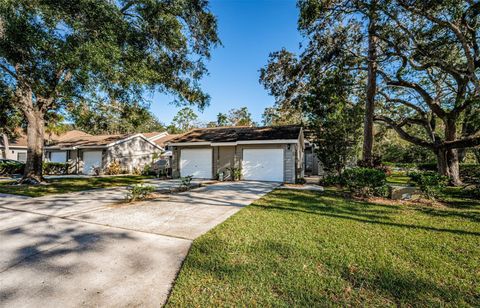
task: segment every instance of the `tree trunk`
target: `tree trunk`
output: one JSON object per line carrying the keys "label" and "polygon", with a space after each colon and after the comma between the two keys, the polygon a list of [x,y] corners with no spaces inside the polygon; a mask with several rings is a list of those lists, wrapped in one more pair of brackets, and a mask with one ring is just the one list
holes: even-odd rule
{"label": "tree trunk", "polygon": [[373,146],[374,138],[373,131],[375,99],[377,88],[377,43],[378,39],[376,35],[376,1],[372,1],[370,7],[369,14],[368,37],[368,69],[367,86],[365,107],[364,126],[363,156],[363,160],[366,164],[371,166],[373,163]]}
{"label": "tree trunk", "polygon": [[45,132],[44,121],[44,115],[41,111],[35,110],[26,110],[24,113],[28,123],[27,130],[27,143],[28,147],[27,154],[27,160],[23,177],[20,181],[20,183],[31,184],[37,184],[43,182],[43,170],[42,166],[43,162],[44,146],[44,136]]}
{"label": "tree trunk", "polygon": [[7,159],[7,156],[9,152],[9,143],[8,136],[4,133],[2,133],[2,140],[4,148],[4,152],[3,157],[5,159]]}
{"label": "tree trunk", "polygon": [[[457,149],[446,149],[440,148],[439,151],[443,153],[440,153],[437,157],[441,156],[442,162],[439,169],[440,173],[449,177],[450,184],[456,186],[463,184],[460,179],[459,164],[459,159]],[[452,141],[456,140],[456,118],[452,117],[445,118],[445,141]]]}

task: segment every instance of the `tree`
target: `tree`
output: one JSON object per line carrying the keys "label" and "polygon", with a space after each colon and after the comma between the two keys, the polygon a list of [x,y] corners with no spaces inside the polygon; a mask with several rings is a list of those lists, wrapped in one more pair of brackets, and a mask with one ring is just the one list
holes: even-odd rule
{"label": "tree", "polygon": [[192,129],[196,126],[196,121],[198,117],[192,109],[188,107],[185,107],[178,112],[172,120],[171,129],[173,129],[172,133],[183,133],[188,131]]}
{"label": "tree", "polygon": [[[364,121],[363,156],[364,164],[373,165],[373,151],[374,133],[373,129],[375,104],[377,91],[377,63],[378,41],[377,32],[379,17],[377,0],[299,0],[300,14],[299,26],[308,36],[311,41],[322,41],[328,44],[336,44],[334,49],[337,53],[331,53],[323,60],[327,62],[339,61],[345,65],[344,70],[367,70],[367,75],[366,91],[364,99]],[[346,62],[342,60],[344,53],[349,53],[357,60]],[[340,35],[349,41],[347,44],[337,39]],[[357,76],[362,77],[363,73]]]}
{"label": "tree", "polygon": [[222,113],[218,113],[217,116],[217,118],[216,125],[221,127],[222,126],[227,126],[228,124],[228,116],[226,114]]}
{"label": "tree", "polygon": [[[478,127],[466,130],[460,135],[457,131],[467,117],[466,111],[480,107],[480,84],[478,77],[480,62],[480,51],[478,39],[480,3],[468,1],[408,1],[400,0],[385,3],[382,7],[382,12],[386,17],[386,21],[379,34],[385,48],[384,53],[388,56],[389,66],[380,71],[383,81],[383,89],[381,94],[385,102],[386,110],[376,115],[376,120],[384,123],[396,131],[402,139],[429,149],[436,154],[439,172],[449,177],[452,184],[460,185],[458,149],[480,146],[480,135]],[[415,125],[422,128],[421,133],[413,134],[405,128]],[[409,113],[398,113],[398,108],[406,108]]]}
{"label": "tree", "polygon": [[91,134],[114,134],[137,133],[157,131],[161,131],[165,129],[163,124],[150,112],[148,104],[146,106],[136,103],[121,103],[116,100],[111,102],[83,102],[74,106],[69,112],[69,119],[75,128]]}
{"label": "tree", "polygon": [[228,121],[229,125],[234,126],[255,126],[255,124],[251,117],[251,113],[249,112],[247,107],[242,107],[238,109],[231,109],[228,113]]}
{"label": "tree", "polygon": [[6,158],[6,156],[9,151],[9,138],[15,138],[18,132],[17,129],[22,123],[23,118],[20,113],[15,107],[12,103],[12,99],[13,93],[5,86],[0,83],[0,129],[1,141],[4,147],[4,152],[3,157]]}
{"label": "tree", "polygon": [[[324,170],[329,173],[334,173],[340,175],[348,164],[354,161],[358,149],[359,141],[357,136],[361,134],[362,122],[362,105],[350,101],[351,97],[349,82],[349,76],[337,71],[333,71],[327,76],[323,75],[311,92],[308,98],[310,108],[308,126],[315,136],[314,142],[317,146],[317,155],[321,163]],[[316,83],[316,77],[312,77],[312,82]]]}
{"label": "tree", "polygon": [[205,73],[204,59],[209,58],[211,47],[219,42],[216,30],[216,19],[207,9],[208,2],[203,0],[181,1],[142,0],[96,1],[51,1],[5,0],[0,3],[0,68],[3,73],[0,77],[0,83],[8,87],[13,94],[14,105],[22,112],[27,122],[28,154],[23,182],[39,182],[43,180],[42,167],[46,113],[62,110],[67,103],[75,103],[97,97],[126,102],[142,101],[144,92],[158,90],[176,95],[179,102],[188,102],[202,106],[208,103],[208,95],[202,92],[197,82]]}

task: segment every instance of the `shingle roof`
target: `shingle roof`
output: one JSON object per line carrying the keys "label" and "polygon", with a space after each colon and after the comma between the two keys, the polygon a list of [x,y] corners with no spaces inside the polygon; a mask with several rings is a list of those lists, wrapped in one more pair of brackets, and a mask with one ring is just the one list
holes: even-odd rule
{"label": "shingle roof", "polygon": [[118,141],[125,139],[136,134],[122,134],[120,135],[99,135],[91,136],[93,135],[82,136],[64,140],[58,141],[50,145],[50,147],[59,148],[66,148],[92,146],[105,146]]}
{"label": "shingle roof", "polygon": [[151,138],[164,133],[165,132],[151,132],[147,133],[142,133],[147,139]]}
{"label": "shingle roof", "polygon": [[[78,138],[84,136],[91,136],[91,135],[82,131],[78,130],[72,130],[66,132],[59,135],[51,134],[53,135],[47,135],[45,136],[47,140],[52,140],[50,141],[56,142],[64,140],[68,140],[74,138]],[[9,141],[9,146],[12,147],[27,147],[27,136],[23,130],[17,127],[16,132],[17,136],[15,138],[11,138]]]}
{"label": "shingle roof", "polygon": [[167,143],[173,139],[178,137],[182,135],[180,134],[170,134],[155,140],[153,142],[162,147],[165,147],[166,143]]}
{"label": "shingle roof", "polygon": [[297,126],[277,126],[273,127],[225,127],[209,128],[195,129],[176,138],[170,141],[170,143],[197,142],[228,142],[249,141],[272,140],[298,139],[299,135],[301,131],[301,127]]}

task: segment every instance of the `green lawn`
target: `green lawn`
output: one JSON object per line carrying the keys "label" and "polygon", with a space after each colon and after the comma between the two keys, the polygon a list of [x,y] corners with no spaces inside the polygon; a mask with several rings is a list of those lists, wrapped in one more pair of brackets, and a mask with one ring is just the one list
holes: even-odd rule
{"label": "green lawn", "polygon": [[245,306],[476,306],[480,306],[480,201],[452,196],[452,205],[447,207],[381,205],[351,200],[340,191],[328,190],[322,193],[287,190],[276,190],[238,213],[216,228],[194,241],[191,251],[184,263],[168,302],[168,306]]}
{"label": "green lawn", "polygon": [[70,178],[54,179],[48,180],[48,185],[12,185],[12,182],[6,182],[0,183],[0,193],[5,193],[23,195],[34,197],[45,196],[43,195],[64,193],[81,191],[100,188],[104,188],[118,186],[125,186],[140,183],[143,179],[150,178],[145,176],[126,176],[99,177],[83,178]]}
{"label": "green lawn", "polygon": [[387,177],[387,183],[392,184],[409,185],[411,184],[411,180],[409,176],[406,175],[406,172],[398,171],[393,171],[390,176]]}

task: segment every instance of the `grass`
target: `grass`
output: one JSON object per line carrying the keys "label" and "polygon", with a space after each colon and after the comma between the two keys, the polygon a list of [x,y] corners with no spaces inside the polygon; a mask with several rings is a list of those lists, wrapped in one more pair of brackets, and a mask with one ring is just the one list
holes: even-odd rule
{"label": "grass", "polygon": [[387,183],[397,185],[408,185],[412,184],[409,176],[407,176],[406,172],[398,171],[393,171],[387,178]]}
{"label": "grass", "polygon": [[151,177],[143,176],[126,176],[99,177],[81,178],[72,178],[50,179],[47,185],[12,185],[12,182],[6,182],[0,183],[0,193],[5,193],[37,197],[52,194],[57,194],[81,191],[102,188],[121,186],[126,186],[139,183],[143,180]]}
{"label": "grass", "polygon": [[391,205],[374,204],[350,199],[340,191],[328,190],[322,193],[290,190],[276,190],[246,208],[195,241],[177,279],[167,305],[173,307],[197,306],[376,306],[480,306],[480,201],[462,198],[463,204],[452,203],[446,207]]}

